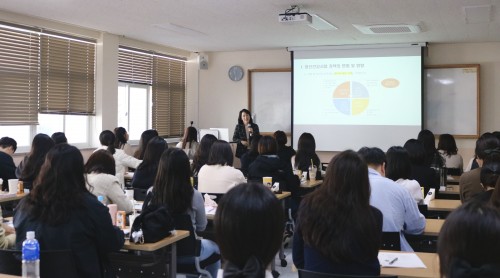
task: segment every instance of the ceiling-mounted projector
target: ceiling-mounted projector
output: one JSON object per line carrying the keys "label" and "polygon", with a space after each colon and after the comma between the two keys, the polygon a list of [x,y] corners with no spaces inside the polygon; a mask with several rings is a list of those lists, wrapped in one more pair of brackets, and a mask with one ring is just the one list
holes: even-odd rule
{"label": "ceiling-mounted projector", "polygon": [[292,23],[307,24],[311,24],[312,22],[312,17],[310,14],[306,13],[302,13],[298,12],[299,13],[289,13],[279,14],[279,22],[284,23]]}

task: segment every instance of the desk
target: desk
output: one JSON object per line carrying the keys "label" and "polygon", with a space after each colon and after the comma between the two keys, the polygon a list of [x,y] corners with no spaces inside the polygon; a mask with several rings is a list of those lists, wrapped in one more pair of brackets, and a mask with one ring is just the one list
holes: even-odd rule
{"label": "desk", "polygon": [[158,250],[165,247],[171,247],[170,257],[171,256],[169,271],[170,270],[169,277],[176,277],[177,272],[176,265],[177,254],[176,253],[176,242],[189,236],[189,231],[181,230],[177,230],[175,235],[172,235],[164,239],[154,243],[138,244],[134,244],[129,242],[129,240],[126,240],[123,249],[128,250],[139,251],[143,251],[150,252]]}
{"label": "desk", "polygon": [[431,211],[446,211],[450,212],[457,208],[461,205],[461,201],[459,200],[436,199],[435,199],[429,202],[428,206],[428,210]]}
{"label": "desk", "polygon": [[23,194],[16,194],[15,196],[11,196],[9,193],[10,196],[6,197],[2,197],[0,193],[0,203],[5,203],[13,201],[15,201],[19,200],[23,198],[28,194],[25,193],[21,193]]}
{"label": "desk", "polygon": [[323,180],[314,180],[316,181],[307,180],[307,182],[305,183],[301,183],[300,186],[302,188],[314,188],[322,184],[323,182]]}
{"label": "desk", "polygon": [[[430,253],[414,252],[420,258],[427,268],[395,268],[381,267],[381,275],[396,275],[401,278],[406,277],[439,277],[439,264],[438,255],[435,253]],[[394,251],[385,251],[383,252],[406,253],[408,252]]]}
{"label": "desk", "polygon": [[441,229],[445,221],[444,219],[426,219],[426,226],[424,230],[423,235],[430,236],[438,236]]}
{"label": "desk", "polygon": [[441,190],[440,189],[439,194],[449,194],[456,195],[460,194],[460,192],[459,185],[447,185],[445,188],[445,190]]}
{"label": "desk", "polygon": [[0,278],[20,278],[23,276],[17,276],[5,274],[0,274]]}

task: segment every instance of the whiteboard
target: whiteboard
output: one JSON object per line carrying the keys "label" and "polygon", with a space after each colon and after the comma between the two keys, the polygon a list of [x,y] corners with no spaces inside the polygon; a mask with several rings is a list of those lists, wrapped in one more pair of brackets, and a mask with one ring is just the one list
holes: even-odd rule
{"label": "whiteboard", "polygon": [[453,65],[431,66],[426,67],[425,72],[424,111],[424,127],[436,134],[441,134],[448,133],[460,138],[477,138],[479,134],[479,64],[471,65]]}
{"label": "whiteboard", "polygon": [[254,121],[259,127],[260,133],[273,133],[277,130],[281,130],[287,133],[291,133],[291,123],[292,119],[291,112],[291,69],[250,69],[248,76],[248,100],[251,113]]}

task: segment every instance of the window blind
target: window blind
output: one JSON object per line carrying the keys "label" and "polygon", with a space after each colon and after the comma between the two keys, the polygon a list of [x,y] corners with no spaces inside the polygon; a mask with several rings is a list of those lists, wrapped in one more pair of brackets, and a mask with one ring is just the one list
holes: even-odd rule
{"label": "window blind", "polygon": [[119,81],[123,82],[144,84],[151,85],[152,83],[152,55],[150,54],[135,52],[122,48],[120,48],[119,51],[118,75]]}
{"label": "window blind", "polygon": [[157,130],[159,134],[171,137],[183,136],[185,121],[186,98],[185,93],[186,82],[185,75],[185,62],[161,57],[155,56],[153,60],[154,64],[153,77],[153,90],[152,97],[153,101],[152,114],[152,122],[153,128]]}
{"label": "window blind", "polygon": [[41,40],[41,72],[39,109],[40,113],[66,114],[85,115],[95,115],[95,43],[90,43],[61,37],[42,35]]}
{"label": "window blind", "polygon": [[40,38],[38,32],[22,31],[4,27],[0,27],[0,113],[0,125],[29,125],[38,124],[38,101],[39,79],[39,60]]}

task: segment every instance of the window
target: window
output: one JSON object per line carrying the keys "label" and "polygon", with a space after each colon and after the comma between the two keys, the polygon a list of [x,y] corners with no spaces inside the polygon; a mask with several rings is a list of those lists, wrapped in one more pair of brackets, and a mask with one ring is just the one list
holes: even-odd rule
{"label": "window", "polygon": [[39,123],[40,123],[37,127],[36,133],[44,133],[50,136],[55,132],[64,132],[68,140],[68,142],[76,146],[85,147],[87,146],[87,142],[89,142],[89,116],[73,115],[43,114],[39,114]]}
{"label": "window", "polygon": [[124,127],[129,132],[129,140],[138,141],[143,131],[151,128],[151,116],[150,118],[151,111],[151,86],[147,85],[123,83],[121,82],[118,89],[118,126]]}
{"label": "window", "polygon": [[[151,85],[151,103],[152,105],[150,111],[148,111],[152,128],[156,129],[161,136],[174,137],[179,137],[183,135],[185,119],[186,95],[185,97],[186,80],[185,78],[186,74],[185,59],[159,54],[154,52],[134,49],[128,47],[120,46],[119,53],[119,80],[128,84]],[[136,120],[130,111],[128,123],[132,119]],[[124,112],[119,112],[119,118],[125,117]],[[145,118],[138,118],[138,122],[142,123]],[[129,99],[135,97],[129,94]]]}

